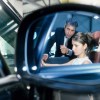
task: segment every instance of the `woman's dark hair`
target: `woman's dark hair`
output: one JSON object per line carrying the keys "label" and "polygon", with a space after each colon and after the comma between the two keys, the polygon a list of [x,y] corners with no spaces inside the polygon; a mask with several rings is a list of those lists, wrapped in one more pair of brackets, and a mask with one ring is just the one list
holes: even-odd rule
{"label": "woman's dark hair", "polygon": [[87,45],[86,53],[88,56],[93,47],[93,39],[91,35],[91,33],[87,32],[89,33],[85,33],[79,32],[71,39],[78,42],[84,45],[84,44],[88,44]]}

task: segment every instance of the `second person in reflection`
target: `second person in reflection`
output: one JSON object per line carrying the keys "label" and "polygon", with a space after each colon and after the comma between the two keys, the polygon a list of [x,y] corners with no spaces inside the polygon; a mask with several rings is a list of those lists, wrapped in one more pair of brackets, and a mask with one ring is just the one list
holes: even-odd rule
{"label": "second person in reflection", "polygon": [[55,57],[59,57],[64,56],[69,57],[71,59],[73,57],[73,53],[71,49],[72,49],[72,43],[71,45],[72,37],[75,35],[76,31],[77,26],[78,28],[78,24],[75,20],[69,19],[71,20],[66,21],[66,23],[64,27],[65,28],[57,28],[54,35],[49,38],[51,39],[49,39],[45,54],[44,53],[43,59],[46,61],[48,57],[48,55],[50,51],[50,50],[54,43],[56,43],[56,46]]}
{"label": "second person in reflection", "polygon": [[86,33],[82,33],[80,32],[76,34],[72,39],[72,49],[74,53],[75,56],[76,54],[77,58],[75,58],[66,63],[62,64],[51,64],[45,63],[42,59],[42,65],[45,66],[52,66],[67,65],[74,65],[87,64],[91,64],[92,63],[88,56],[93,47],[93,41],[92,36]]}

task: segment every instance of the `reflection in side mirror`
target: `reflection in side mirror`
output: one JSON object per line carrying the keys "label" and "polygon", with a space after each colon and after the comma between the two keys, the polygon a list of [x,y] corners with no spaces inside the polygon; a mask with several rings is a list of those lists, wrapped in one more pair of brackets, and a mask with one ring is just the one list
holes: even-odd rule
{"label": "reflection in side mirror", "polygon": [[[34,12],[25,18],[22,23],[20,28],[19,29],[19,37],[21,37],[17,39],[20,39],[18,43],[18,48],[20,43],[22,43],[25,45],[21,45],[22,50],[21,48],[20,52],[17,48],[17,53],[21,54],[22,55],[22,59],[18,55],[17,57],[17,61],[18,63],[21,62],[18,66],[23,66],[21,68],[24,66],[27,66],[28,72],[31,73],[38,73],[41,69],[45,68],[46,69],[41,62],[42,57],[43,59],[43,61],[48,61],[45,63],[50,63],[57,64],[57,67],[61,65],[58,64],[63,64],[70,61],[71,60],[76,57],[81,58],[81,57],[86,59],[87,60],[83,60],[83,62],[77,60],[74,62],[78,61],[78,63],[81,62],[81,66],[84,62],[84,64],[90,64],[94,61],[92,61],[90,56],[88,55],[87,54],[90,49],[91,49],[91,52],[97,49],[95,49],[98,45],[95,44],[95,42],[94,38],[92,34],[96,31],[100,31],[100,27],[99,29],[100,23],[100,14],[96,11],[99,11],[99,8],[91,6],[86,5],[74,4],[66,4],[64,5],[58,5],[50,7],[44,8],[40,10]],[[79,41],[76,41],[76,37],[78,38],[78,36],[74,36],[79,32],[80,32],[85,36],[82,36],[86,39],[81,39],[86,42]],[[89,45],[90,41],[87,41],[90,36],[93,40],[91,43],[95,46],[93,47]],[[48,57],[44,58],[43,57],[44,54],[48,54]],[[70,67],[70,64],[72,67],[72,63],[71,63],[66,67],[66,71],[68,66]],[[78,55],[81,53],[80,51],[85,52],[81,54],[83,55]],[[23,38],[20,34],[23,33]],[[89,36],[86,35],[88,32]],[[21,71],[22,69],[18,70]],[[79,45],[80,49],[78,47]],[[66,45],[67,42],[67,47]],[[67,40],[66,38],[67,36]],[[81,44],[81,48],[80,46]]]}
{"label": "reflection in side mirror", "polygon": [[[88,55],[88,53],[92,53],[98,45],[95,43],[95,39],[93,35],[94,32],[99,31],[100,31],[100,18],[99,20],[100,14],[100,8],[99,8],[92,6],[76,4],[65,4],[61,5],[57,5],[44,8],[34,12],[27,16],[22,22],[18,32],[17,46],[16,55],[17,53],[16,61],[18,69],[18,72],[20,75],[25,77],[24,74],[30,78],[32,80],[37,83],[38,82],[43,83],[43,85],[46,84],[46,86],[55,87],[55,84],[51,84],[54,83],[58,84],[57,87],[65,89],[62,84],[66,86],[65,82],[66,84],[68,81],[68,85],[71,82],[76,84],[80,84],[87,85],[85,84],[91,85],[91,83],[86,81],[89,80],[94,79],[98,79],[99,77],[95,78],[94,74],[98,75],[99,72],[100,74],[100,57],[99,59],[98,57],[99,61],[94,64],[92,57],[90,57],[91,55],[92,54]],[[55,64],[57,64],[52,66],[54,67],[44,67],[43,62],[44,64],[46,60],[47,61],[46,63]],[[72,60],[68,65],[63,63],[69,62],[71,59],[75,58],[74,64],[72,64]],[[26,72],[22,71],[23,67],[27,68]],[[43,57],[44,54],[48,54],[48,56]],[[81,80],[86,80],[83,84]],[[83,88],[82,92],[84,89],[86,92],[87,88]],[[96,83],[92,83],[93,86]],[[94,16],[98,16],[98,18],[96,17]],[[98,81],[96,81],[97,83],[98,85]]]}
{"label": "reflection in side mirror", "polygon": [[[45,66],[54,66],[71,65],[76,65],[87,64],[91,64],[93,59],[90,58],[93,58],[89,56],[89,52],[90,54],[93,50],[94,52],[95,45],[96,47],[95,42],[93,36],[93,32],[99,30],[99,27],[98,28],[94,26],[99,26],[99,23],[99,19],[98,19],[93,16],[97,16],[100,17],[97,14],[84,11],[66,11],[62,12],[59,12],[47,15],[47,16],[41,18],[38,24],[40,25],[40,23],[42,24],[39,30],[38,25],[36,27],[38,28],[38,32],[35,31],[35,33],[38,33],[37,38],[38,40],[39,34],[46,33],[46,37],[44,41],[45,42],[46,40],[46,45],[41,45],[45,47],[44,52],[42,59],[43,60],[40,65]],[[77,49],[79,48],[75,46],[81,45],[82,43],[83,47],[80,48],[82,49]],[[83,50],[84,46],[85,43],[87,46],[85,49],[84,48]],[[73,60],[74,58],[78,58],[74,61]],[[75,34],[80,34],[79,36]],[[34,44],[35,42],[37,40],[34,40]],[[80,38],[80,40],[77,39]],[[77,41],[78,43],[78,44],[76,43]],[[63,65],[58,65],[61,64]],[[35,30],[37,30],[36,28]],[[66,44],[67,42],[67,46]],[[50,20],[52,21],[49,21]],[[35,37],[35,34],[34,35]],[[92,41],[89,41],[90,40]],[[43,51],[43,48],[42,49]],[[83,52],[80,52],[81,51]],[[79,58],[81,59],[78,59]],[[72,62],[69,62],[70,61]]]}

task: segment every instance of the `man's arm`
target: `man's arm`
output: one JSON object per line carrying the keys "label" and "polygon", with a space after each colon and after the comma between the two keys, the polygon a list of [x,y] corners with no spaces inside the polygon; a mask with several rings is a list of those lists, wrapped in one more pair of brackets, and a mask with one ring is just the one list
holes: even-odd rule
{"label": "man's arm", "polygon": [[55,35],[54,35],[49,38],[51,39],[48,39],[47,46],[46,47],[45,54],[49,54],[51,48],[55,42]]}

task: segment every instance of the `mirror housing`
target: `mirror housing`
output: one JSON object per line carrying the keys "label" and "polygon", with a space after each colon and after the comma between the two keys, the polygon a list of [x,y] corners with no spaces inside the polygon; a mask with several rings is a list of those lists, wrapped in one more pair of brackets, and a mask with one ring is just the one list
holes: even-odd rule
{"label": "mirror housing", "polygon": [[[35,25],[39,22],[41,18],[46,18],[43,16],[45,16],[56,13],[64,11],[81,11],[85,12],[94,13],[100,15],[100,8],[98,7],[88,5],[76,4],[72,4],[68,3],[70,4],[65,4],[55,5],[43,8],[33,12],[24,18],[19,28],[18,33],[16,49],[16,63],[18,71],[17,73],[21,75],[22,79],[23,77],[25,78],[26,76],[26,80],[28,78],[30,78],[31,81],[41,82],[42,85],[44,85],[55,88],[59,88],[59,87],[63,89],[66,87],[62,87],[59,85],[56,87],[53,85],[55,83],[55,78],[57,79],[56,82],[62,84],[62,82],[61,82],[56,78],[59,78],[60,74],[61,76],[63,72],[61,73],[58,71],[62,69],[60,67],[56,68],[45,68],[42,70],[41,71],[40,63],[42,55],[44,52],[46,43],[45,39],[47,38],[47,33],[45,32],[39,35],[37,42],[35,47],[34,47],[32,42],[33,38],[33,34]],[[85,72],[86,69],[83,68],[85,67],[87,68],[86,65],[83,65],[82,67],[84,70],[84,72],[82,73],[80,72],[83,70],[77,70],[72,65],[72,68],[67,70],[68,71],[72,71],[76,70],[77,72],[79,74],[84,74]],[[94,66],[97,68],[99,67],[99,64],[95,64],[97,65],[93,65],[89,66],[92,67],[87,69],[90,70],[93,70]],[[79,91],[83,89],[83,91],[88,91],[86,90],[87,86],[84,90],[83,86],[82,88],[80,87]],[[54,77],[53,78],[53,73],[52,73],[55,69],[56,76]],[[91,87],[89,91],[93,91],[93,87],[92,89]],[[71,75],[72,73],[70,73],[66,75]],[[24,72],[23,69],[25,68],[26,68]],[[75,74],[73,71],[73,76]],[[52,84],[52,85],[50,85],[50,81]],[[47,77],[48,73],[50,75],[48,76]],[[47,74],[45,75],[44,73],[46,73]],[[69,65],[68,69],[70,67]],[[66,81],[69,82],[69,80]],[[46,80],[41,80],[44,79]],[[33,67],[33,71],[32,69]],[[66,88],[68,88],[67,86]],[[63,70],[64,72],[64,69]]]}

